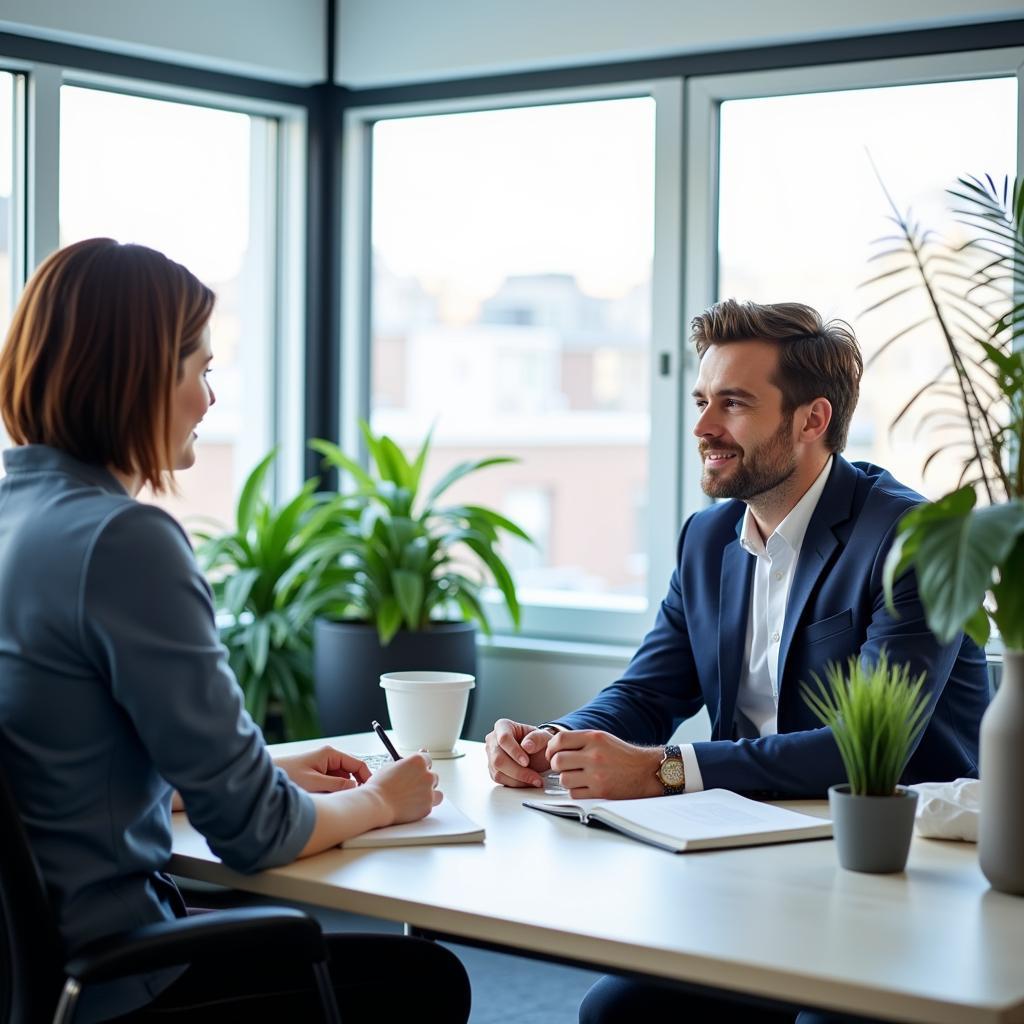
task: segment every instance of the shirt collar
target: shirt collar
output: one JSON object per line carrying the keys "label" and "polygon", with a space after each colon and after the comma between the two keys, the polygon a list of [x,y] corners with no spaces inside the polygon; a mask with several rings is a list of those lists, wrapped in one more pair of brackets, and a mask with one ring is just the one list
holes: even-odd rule
{"label": "shirt collar", "polygon": [[744,550],[757,557],[766,557],[767,546],[771,544],[774,537],[779,537],[795,552],[799,552],[811,518],[827,482],[834,458],[831,454],[816,479],[767,540],[763,541],[748,505],[745,511],[739,541]]}
{"label": "shirt collar", "polygon": [[2,452],[5,473],[13,476],[44,472],[55,472],[72,476],[97,486],[112,494],[127,494],[126,489],[106,467],[96,464],[84,462],[59,449],[44,445],[34,444],[9,448]]}

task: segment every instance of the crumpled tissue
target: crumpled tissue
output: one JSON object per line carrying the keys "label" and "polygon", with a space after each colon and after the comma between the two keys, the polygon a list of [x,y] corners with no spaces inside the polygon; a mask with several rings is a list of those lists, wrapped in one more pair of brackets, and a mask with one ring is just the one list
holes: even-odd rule
{"label": "crumpled tissue", "polygon": [[974,779],[960,778],[951,782],[941,783],[922,783],[906,787],[919,793],[915,822],[915,833],[924,837],[961,840],[977,842],[981,788],[981,781]]}

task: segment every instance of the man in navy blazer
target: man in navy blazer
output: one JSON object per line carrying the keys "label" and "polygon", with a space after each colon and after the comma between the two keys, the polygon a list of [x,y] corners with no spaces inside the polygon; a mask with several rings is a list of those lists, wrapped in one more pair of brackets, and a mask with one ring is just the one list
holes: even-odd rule
{"label": "man in navy blazer", "polygon": [[[862,364],[857,342],[844,323],[823,323],[817,312],[799,304],[760,305],[726,300],[693,320],[694,339],[702,360],[694,398],[701,413],[694,431],[703,463],[702,487],[713,498],[731,498],[689,517],[679,538],[677,563],[655,623],[622,677],[582,708],[540,728],[502,718],[488,737],[489,766],[494,780],[509,786],[541,786],[540,772],[554,767],[574,797],[632,797],[719,787],[760,796],[819,797],[845,777],[832,732],[820,726],[801,696],[800,685],[854,655],[872,663],[884,647],[891,663],[909,662],[912,676],[925,671],[930,717],[904,773],[904,783],[977,775],[978,728],[989,695],[984,653],[966,636],[942,646],[927,628],[912,573],[896,581],[894,614],[886,608],[882,567],[900,517],[923,498],[875,465],[847,462],[840,454],[858,395]],[[712,739],[682,748],[680,770],[666,780],[658,775],[671,733],[704,705],[711,716]]]}
{"label": "man in navy blazer", "polygon": [[[929,718],[903,774],[904,783],[977,775],[979,724],[989,696],[984,653],[966,636],[940,645],[926,625],[914,577],[908,573],[895,582],[892,613],[883,594],[883,565],[901,515],[924,499],[875,465],[848,463],[841,455],[858,395],[863,363],[854,334],[841,322],[824,323],[815,311],[798,303],[760,305],[726,300],[694,319],[693,338],[702,362],[693,396],[700,413],[694,431],[702,461],[702,488],[713,498],[729,499],[689,517],[679,538],[677,562],[654,625],[621,678],[580,709],[539,727],[501,718],[486,739],[491,778],[505,786],[542,786],[541,772],[553,767],[574,798],[618,798],[671,795],[718,787],[765,797],[819,797],[846,777],[831,729],[821,727],[801,697],[801,685],[853,656],[872,664],[885,648],[891,664],[909,663],[912,677],[924,671]],[[604,978],[591,989],[580,1008],[581,1024],[608,1023],[682,1015],[688,1021],[732,1019],[733,1006],[713,997],[688,996],[681,1008],[678,991],[620,978]],[[677,725],[706,706],[713,726],[710,742],[666,746]],[[768,1022],[793,1020],[789,1013],[745,1006],[734,1019]],[[835,1019],[804,1011],[799,1024]]]}

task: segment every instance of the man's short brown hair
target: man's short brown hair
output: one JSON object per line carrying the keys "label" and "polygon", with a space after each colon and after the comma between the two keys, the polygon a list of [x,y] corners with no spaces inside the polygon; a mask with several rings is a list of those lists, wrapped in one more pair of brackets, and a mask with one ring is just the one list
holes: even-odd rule
{"label": "man's short brown hair", "polygon": [[16,309],[0,358],[0,409],[7,432],[16,444],[43,444],[63,450],[80,460],[139,476],[157,492],[165,489],[165,472],[172,470],[171,402],[184,360],[197,349],[214,305],[214,293],[183,267],[153,249],[98,237],[69,245],[45,259],[28,282]]}
{"label": "man's short brown hair", "polygon": [[832,416],[825,438],[826,447],[837,454],[845,448],[850,421],[857,403],[863,363],[858,343],[851,327],[843,321],[834,320],[824,323],[819,313],[810,307],[799,303],[761,304],[725,299],[694,318],[691,339],[701,357],[711,345],[757,340],[775,343],[779,351],[778,368],[773,383],[783,394],[783,411],[787,413],[820,397],[826,398],[832,406]]}

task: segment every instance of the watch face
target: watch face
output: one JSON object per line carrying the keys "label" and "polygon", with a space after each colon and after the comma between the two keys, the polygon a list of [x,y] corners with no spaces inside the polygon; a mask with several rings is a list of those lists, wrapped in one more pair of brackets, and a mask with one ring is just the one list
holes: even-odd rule
{"label": "watch face", "polygon": [[685,775],[683,765],[681,760],[677,758],[670,758],[663,762],[660,767],[658,774],[663,784],[670,787],[681,786],[684,782]]}

